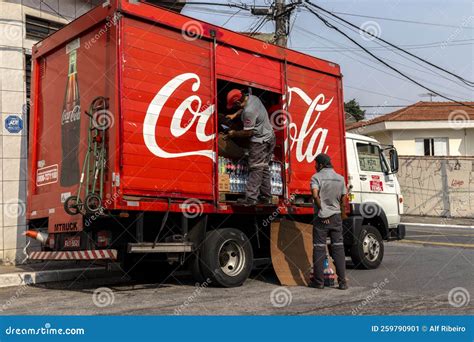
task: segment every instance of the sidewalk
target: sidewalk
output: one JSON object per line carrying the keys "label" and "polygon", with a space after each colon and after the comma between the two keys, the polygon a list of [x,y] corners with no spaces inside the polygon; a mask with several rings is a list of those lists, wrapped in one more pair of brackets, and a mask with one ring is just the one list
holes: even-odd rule
{"label": "sidewalk", "polygon": [[434,226],[457,227],[474,228],[474,218],[447,218],[441,217],[421,216],[417,216],[403,215],[401,218],[401,222],[408,225],[424,225],[428,226],[432,225]]}
{"label": "sidewalk", "polygon": [[60,281],[72,280],[79,277],[90,278],[95,278],[103,276],[107,276],[107,272],[104,266],[98,265],[90,262],[58,261],[53,262],[41,262],[22,265],[12,266],[0,265],[0,288],[4,287],[28,285],[42,283]]}

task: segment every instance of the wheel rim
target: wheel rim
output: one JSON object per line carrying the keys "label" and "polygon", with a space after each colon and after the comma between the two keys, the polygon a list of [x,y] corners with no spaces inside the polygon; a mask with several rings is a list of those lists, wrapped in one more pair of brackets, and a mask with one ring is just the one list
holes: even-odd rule
{"label": "wheel rim", "polygon": [[374,234],[370,233],[365,236],[365,237],[363,241],[363,248],[364,254],[367,259],[372,262],[376,260],[379,256],[380,252],[380,243]]}
{"label": "wheel rim", "polygon": [[221,246],[219,250],[219,259],[220,267],[223,273],[227,275],[232,277],[237,275],[241,272],[244,267],[245,263],[245,253],[242,247],[234,240],[226,240]]}
{"label": "wheel rim", "polygon": [[99,211],[101,207],[101,199],[99,195],[94,193],[92,193],[88,195],[85,200],[86,208],[90,213],[94,213]]}

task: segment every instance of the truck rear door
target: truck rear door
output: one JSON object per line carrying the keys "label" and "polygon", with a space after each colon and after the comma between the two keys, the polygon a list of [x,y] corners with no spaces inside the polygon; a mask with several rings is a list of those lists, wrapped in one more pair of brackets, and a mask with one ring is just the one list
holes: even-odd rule
{"label": "truck rear door", "polygon": [[[108,131],[112,132],[116,127],[115,89],[116,63],[116,26],[110,21],[98,22],[93,28],[81,33],[84,28],[84,18],[75,21],[63,30],[56,33],[34,48],[33,52],[34,68],[31,117],[30,124],[30,178],[28,199],[29,215],[31,219],[49,217],[49,232],[54,233],[81,230],[83,218],[79,215],[73,217],[65,213],[63,206],[66,199],[77,194],[88,145],[88,133],[91,123],[86,113],[94,99],[100,96],[109,99],[110,105],[106,114],[109,120]],[[110,173],[114,151],[114,134],[108,134],[106,171]],[[109,174],[105,175],[104,193],[110,193],[111,185]],[[65,43],[60,43],[54,50],[47,47],[59,43],[63,38]],[[91,16],[106,10],[99,8],[92,12]],[[75,37],[67,39],[68,32],[74,32]]]}

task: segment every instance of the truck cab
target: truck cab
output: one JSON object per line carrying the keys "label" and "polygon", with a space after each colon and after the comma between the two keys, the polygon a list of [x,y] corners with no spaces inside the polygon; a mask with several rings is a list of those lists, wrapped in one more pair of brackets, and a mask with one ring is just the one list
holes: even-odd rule
{"label": "truck cab", "polygon": [[346,254],[350,255],[356,267],[370,269],[378,267],[382,261],[384,253],[384,247],[383,240],[387,241],[403,239],[405,235],[405,226],[400,223],[400,218],[403,213],[403,198],[398,180],[396,175],[398,171],[398,155],[396,149],[392,146],[383,145],[373,138],[355,134],[346,133],[346,144],[350,214],[345,223],[345,238]]}

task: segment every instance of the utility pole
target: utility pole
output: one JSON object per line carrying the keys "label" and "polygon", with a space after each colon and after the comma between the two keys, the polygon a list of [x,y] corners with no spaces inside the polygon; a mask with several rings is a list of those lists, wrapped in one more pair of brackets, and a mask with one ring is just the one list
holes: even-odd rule
{"label": "utility pole", "polygon": [[288,35],[288,31],[290,15],[291,11],[287,13],[284,13],[287,11],[286,8],[285,0],[275,0],[275,13],[274,17],[275,21],[275,40],[276,44],[283,47],[287,47]]}
{"label": "utility pole", "polygon": [[251,13],[254,15],[261,15],[269,17],[275,21],[275,43],[280,46],[287,47],[289,22],[291,13],[297,6],[301,4],[301,1],[293,2],[287,5],[285,0],[275,0],[271,7],[260,7],[251,9]]}

